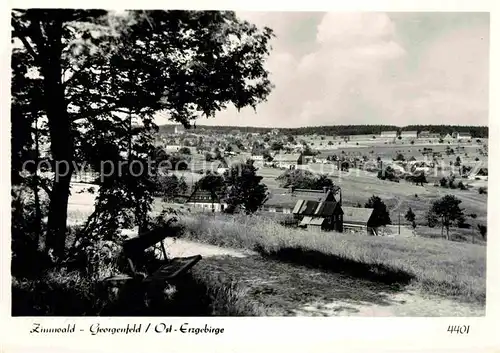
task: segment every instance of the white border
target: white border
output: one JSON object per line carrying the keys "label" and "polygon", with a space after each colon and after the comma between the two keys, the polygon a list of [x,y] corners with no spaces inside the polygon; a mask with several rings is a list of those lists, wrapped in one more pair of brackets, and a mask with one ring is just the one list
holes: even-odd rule
{"label": "white border", "polygon": [[[128,3],[99,0],[75,1],[49,1],[21,0],[10,1],[7,8],[1,12],[3,28],[1,59],[2,66],[0,134],[2,167],[0,172],[1,190],[2,261],[1,298],[2,326],[0,332],[0,343],[6,352],[62,351],[69,352],[119,351],[218,352],[264,351],[331,352],[335,351],[392,352],[440,351],[467,352],[500,352],[500,326],[496,318],[500,318],[499,257],[497,253],[500,240],[497,234],[500,229],[497,211],[500,179],[499,166],[495,163],[489,163],[490,175],[488,206],[488,225],[489,231],[487,265],[487,313],[485,318],[309,318],[156,318],[126,319],[86,318],[36,319],[48,325],[55,325],[59,322],[74,322],[84,328],[95,322],[116,326],[122,323],[168,322],[176,325],[187,321],[192,325],[199,323],[225,327],[225,333],[217,336],[205,335],[196,336],[176,334],[144,334],[140,336],[89,335],[85,333],[63,336],[44,335],[34,336],[28,334],[33,320],[26,318],[10,318],[10,228],[10,177],[9,173],[10,133],[9,115],[10,95],[10,18],[9,7],[153,8],[223,9],[273,11],[283,10],[306,11],[431,11],[464,12],[473,11],[490,12],[491,33],[490,46],[490,117],[489,121],[490,141],[489,154],[493,161],[500,157],[500,135],[498,99],[500,90],[498,85],[500,54],[497,38],[500,32],[499,13],[494,6],[498,1],[447,1],[425,0],[415,1],[389,0],[309,1],[302,3],[259,1],[233,1],[223,0],[206,2],[189,0],[161,1],[144,0],[140,2]],[[470,335],[465,336],[449,335],[447,326],[454,325],[471,325]]]}

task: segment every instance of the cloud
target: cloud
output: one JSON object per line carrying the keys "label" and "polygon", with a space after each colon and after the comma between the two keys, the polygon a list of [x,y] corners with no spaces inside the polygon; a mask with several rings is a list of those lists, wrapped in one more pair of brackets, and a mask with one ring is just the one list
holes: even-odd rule
{"label": "cloud", "polygon": [[[488,108],[488,55],[489,39],[488,22],[476,20],[472,22],[447,20],[445,30],[425,33],[425,27],[415,27],[414,23],[418,18],[418,14],[411,16],[412,23],[403,16],[390,16],[385,13],[305,13],[301,12],[285,13],[268,12],[264,13],[243,13],[239,15],[259,26],[268,26],[274,29],[277,36],[273,44],[273,51],[266,63],[271,75],[275,88],[266,102],[257,107],[256,113],[251,109],[244,109],[239,112],[231,108],[218,114],[215,119],[201,120],[198,124],[253,126],[297,127],[311,125],[356,124],[393,124],[397,125],[414,124],[487,124]],[[433,20],[439,26],[440,13],[433,16],[425,14],[426,24]]]}

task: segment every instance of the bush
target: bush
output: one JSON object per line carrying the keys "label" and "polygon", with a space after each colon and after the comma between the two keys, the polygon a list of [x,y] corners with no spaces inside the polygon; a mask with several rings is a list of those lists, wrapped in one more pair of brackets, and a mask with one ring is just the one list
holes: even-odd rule
{"label": "bush", "polygon": [[487,194],[487,188],[485,187],[479,187],[478,192],[480,194]]}
{"label": "bush", "polygon": [[460,190],[467,190],[467,186],[462,183],[464,182],[460,181],[459,181],[458,185],[457,185]]}

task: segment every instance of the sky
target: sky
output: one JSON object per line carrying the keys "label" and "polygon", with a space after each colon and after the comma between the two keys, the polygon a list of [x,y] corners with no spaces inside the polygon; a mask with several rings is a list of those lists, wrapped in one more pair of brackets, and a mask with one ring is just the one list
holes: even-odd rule
{"label": "sky", "polygon": [[[361,124],[381,124],[402,126],[418,124],[488,125],[489,45],[489,15],[485,13],[434,13],[328,12],[239,12],[238,16],[259,26],[267,26],[273,29],[276,36],[272,41],[272,51],[265,64],[271,75],[271,80],[275,87],[266,102],[260,104],[256,111],[247,107],[239,112],[232,106],[211,118],[198,119],[198,125],[215,125],[285,127]],[[165,118],[157,118],[157,124],[169,123]]]}

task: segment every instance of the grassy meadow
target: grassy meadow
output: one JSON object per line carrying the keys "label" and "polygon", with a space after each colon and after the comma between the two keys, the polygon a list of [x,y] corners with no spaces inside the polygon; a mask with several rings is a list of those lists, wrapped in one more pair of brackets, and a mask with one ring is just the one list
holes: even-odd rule
{"label": "grassy meadow", "polygon": [[273,259],[345,274],[365,279],[397,285],[409,285],[425,294],[436,294],[463,301],[481,304],[485,303],[486,277],[486,247],[477,245],[422,238],[405,238],[371,237],[346,234],[305,231],[286,228],[272,221],[256,217],[246,216],[229,217],[225,215],[183,215],[181,219],[185,238],[220,246],[257,250],[260,254]]}

